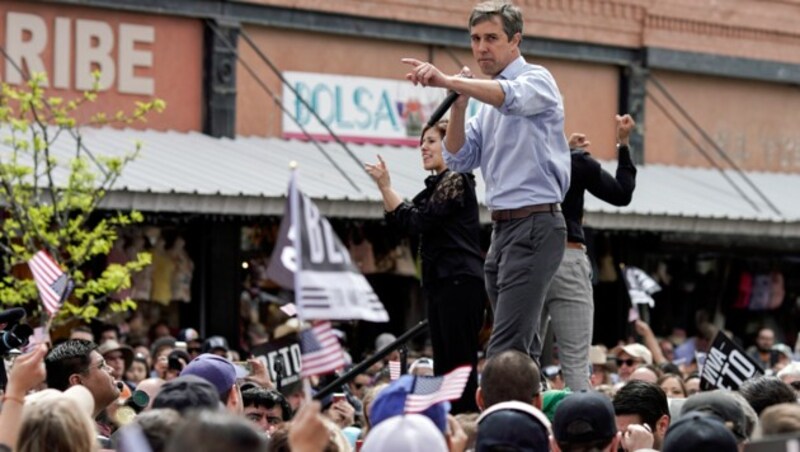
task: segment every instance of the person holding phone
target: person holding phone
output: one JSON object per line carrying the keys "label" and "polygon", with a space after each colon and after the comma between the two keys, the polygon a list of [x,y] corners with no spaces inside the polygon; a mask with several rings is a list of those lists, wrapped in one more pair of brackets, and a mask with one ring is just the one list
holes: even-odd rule
{"label": "person holding phone", "polygon": [[[416,195],[411,202],[406,202],[393,190],[387,165],[379,155],[377,164],[365,164],[366,170],[376,182],[383,198],[386,218],[390,225],[405,233],[419,235],[422,266],[422,288],[428,302],[428,319],[434,358],[434,375],[442,375],[464,364],[469,364],[474,368],[461,398],[452,404],[454,413],[476,411],[474,396],[477,385],[477,356],[479,345],[479,333],[483,320],[485,297],[479,233],[480,229],[474,176],[470,173],[462,173],[449,170],[443,160],[442,143],[448,124],[445,120],[423,129],[420,144],[423,168],[433,173],[425,181],[425,189]],[[460,97],[455,104],[466,103],[467,99]]]}

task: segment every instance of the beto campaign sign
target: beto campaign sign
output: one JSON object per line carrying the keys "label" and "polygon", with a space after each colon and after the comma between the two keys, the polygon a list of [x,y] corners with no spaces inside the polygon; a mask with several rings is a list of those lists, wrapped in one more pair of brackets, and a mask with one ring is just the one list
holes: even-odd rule
{"label": "beto campaign sign", "polygon": [[276,367],[276,363],[280,363],[281,371],[280,385],[283,386],[289,385],[300,380],[301,366],[301,349],[298,341],[296,335],[292,334],[255,347],[251,351],[254,356],[264,360],[271,380],[278,383],[278,373]]}
{"label": "beto campaign sign", "polygon": [[715,338],[705,360],[701,374],[701,390],[720,389],[737,390],[743,382],[750,378],[763,375],[763,371],[758,363],[747,355],[743,349],[720,331]]}
{"label": "beto campaign sign", "polygon": [[388,322],[388,314],[367,280],[351,260],[348,250],[336,235],[327,219],[321,214],[313,201],[297,189],[294,171],[290,183],[287,207],[279,232],[279,236],[267,272],[268,277],[283,287],[295,290],[295,301],[298,318],[302,320],[326,319],[339,320],[360,319],[375,322]]}

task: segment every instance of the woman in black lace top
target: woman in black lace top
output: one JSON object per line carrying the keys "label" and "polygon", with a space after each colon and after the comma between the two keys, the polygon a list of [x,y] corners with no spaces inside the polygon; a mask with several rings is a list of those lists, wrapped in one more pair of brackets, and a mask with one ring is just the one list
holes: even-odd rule
{"label": "woman in black lace top", "polygon": [[[461,365],[469,364],[475,368],[477,362],[478,334],[482,324],[485,299],[483,276],[483,259],[480,251],[478,210],[474,176],[469,173],[460,173],[448,170],[442,156],[442,141],[447,125],[445,120],[433,126],[424,128],[420,144],[423,168],[433,173],[425,181],[425,189],[416,195],[411,202],[406,202],[392,189],[389,172],[383,159],[378,155],[378,164],[366,164],[365,168],[376,182],[383,198],[387,221],[397,229],[419,236],[422,265],[422,287],[428,303],[428,317],[434,356],[434,371],[436,375],[442,375]],[[453,404],[453,412],[477,411],[474,398],[477,381],[474,369],[461,399]]]}

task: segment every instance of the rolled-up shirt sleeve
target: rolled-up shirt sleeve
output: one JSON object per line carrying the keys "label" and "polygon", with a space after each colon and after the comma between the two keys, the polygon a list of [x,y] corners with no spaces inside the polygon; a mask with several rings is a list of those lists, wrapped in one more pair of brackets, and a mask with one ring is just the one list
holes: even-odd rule
{"label": "rolled-up shirt sleeve", "polygon": [[442,142],[443,157],[446,165],[450,169],[457,172],[469,172],[478,167],[481,162],[481,146],[480,148],[481,139],[480,130],[478,126],[479,114],[467,121],[465,132],[465,143],[457,153],[453,154],[446,148],[444,139]]}
{"label": "rolled-up shirt sleeve", "polygon": [[531,116],[556,108],[563,110],[562,100],[556,83],[548,71],[535,69],[526,72],[513,80],[497,80],[504,92],[505,96],[503,104],[498,108],[499,112],[504,115]]}

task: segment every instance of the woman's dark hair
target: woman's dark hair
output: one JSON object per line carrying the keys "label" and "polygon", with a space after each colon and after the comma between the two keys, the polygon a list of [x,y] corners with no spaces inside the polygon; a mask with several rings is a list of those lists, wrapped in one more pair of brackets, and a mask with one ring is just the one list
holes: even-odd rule
{"label": "woman's dark hair", "polygon": [[449,121],[448,119],[444,119],[439,121],[435,125],[430,125],[426,124],[424,127],[420,136],[420,145],[422,145],[424,136],[429,129],[434,128],[438,131],[441,138],[445,138],[444,137],[446,133]]}

